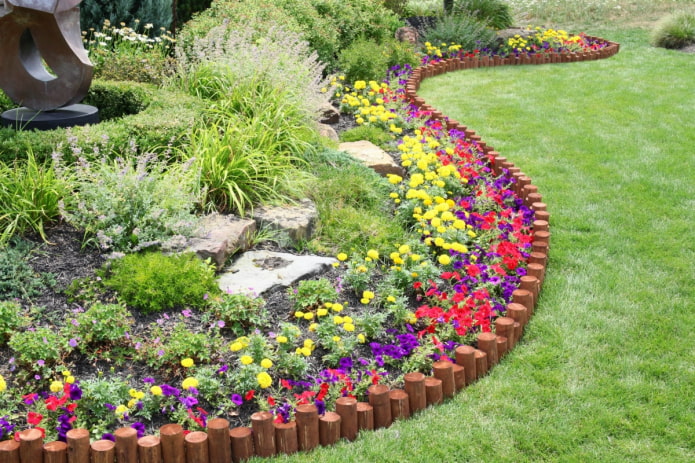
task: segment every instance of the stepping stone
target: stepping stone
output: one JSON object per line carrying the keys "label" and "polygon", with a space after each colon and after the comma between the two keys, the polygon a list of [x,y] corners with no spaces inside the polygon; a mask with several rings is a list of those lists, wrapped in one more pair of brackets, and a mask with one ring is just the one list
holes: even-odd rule
{"label": "stepping stone", "polygon": [[385,176],[389,174],[393,174],[401,176],[406,175],[403,167],[399,166],[389,154],[379,147],[368,141],[363,141],[339,143],[338,150],[347,152],[352,157],[364,163],[366,166],[371,168],[380,175]]}
{"label": "stepping stone", "polygon": [[287,287],[298,281],[318,274],[328,270],[337,259],[317,256],[297,255],[264,250],[245,252],[234,261],[231,266],[222,273],[218,279],[219,287],[224,291],[232,293],[241,293],[253,295],[259,295],[278,286]]}

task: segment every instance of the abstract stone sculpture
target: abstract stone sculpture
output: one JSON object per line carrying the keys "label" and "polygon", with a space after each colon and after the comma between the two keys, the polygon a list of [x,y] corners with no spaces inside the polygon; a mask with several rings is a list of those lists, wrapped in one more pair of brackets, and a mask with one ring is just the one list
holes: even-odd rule
{"label": "abstract stone sculpture", "polygon": [[36,111],[49,111],[79,102],[86,96],[92,77],[92,65],[83,46],[80,28],[79,0],[0,0],[0,86],[15,103]]}

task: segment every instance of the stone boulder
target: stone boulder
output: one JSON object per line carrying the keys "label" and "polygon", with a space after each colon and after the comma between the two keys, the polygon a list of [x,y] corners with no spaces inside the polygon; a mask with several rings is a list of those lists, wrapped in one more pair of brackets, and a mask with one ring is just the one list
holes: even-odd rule
{"label": "stone boulder", "polygon": [[258,207],[253,210],[252,217],[254,219],[258,229],[268,229],[280,232],[280,234],[287,236],[292,243],[297,243],[310,240],[318,217],[318,212],[315,204],[310,199],[303,199],[299,203],[279,206],[266,206]]}
{"label": "stone boulder", "polygon": [[395,174],[401,176],[406,175],[403,167],[399,166],[389,154],[379,147],[368,141],[361,141],[340,143],[338,149],[347,153],[354,158],[362,162],[367,166],[371,168],[380,175],[385,176],[389,174]]}
{"label": "stone boulder", "polygon": [[203,217],[200,221],[198,230],[195,236],[189,240],[187,251],[195,252],[202,259],[210,258],[217,268],[221,269],[229,257],[239,251],[244,251],[250,248],[250,239],[256,230],[256,221],[248,219],[243,219],[233,216],[217,214],[213,214]]}

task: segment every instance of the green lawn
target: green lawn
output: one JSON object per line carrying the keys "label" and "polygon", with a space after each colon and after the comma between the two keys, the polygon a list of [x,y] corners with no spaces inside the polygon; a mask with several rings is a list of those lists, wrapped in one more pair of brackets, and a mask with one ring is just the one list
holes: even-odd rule
{"label": "green lawn", "polygon": [[419,95],[451,117],[467,124],[533,179],[551,212],[552,249],[547,279],[535,315],[520,345],[488,376],[447,403],[386,429],[362,435],[357,441],[290,457],[279,457],[277,461],[379,462],[542,461],[627,461],[695,461],[695,234],[690,227],[695,223],[695,55],[650,48],[645,30],[603,29],[586,31],[621,43],[621,53],[609,59],[593,62],[460,71],[425,81]]}

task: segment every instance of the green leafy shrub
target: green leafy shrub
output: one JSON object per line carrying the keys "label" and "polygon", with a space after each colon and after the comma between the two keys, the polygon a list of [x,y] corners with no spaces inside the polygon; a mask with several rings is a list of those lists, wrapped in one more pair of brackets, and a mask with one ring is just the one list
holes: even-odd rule
{"label": "green leafy shrub", "polygon": [[695,14],[682,11],[678,13],[666,16],[659,21],[651,32],[651,43],[653,46],[671,49],[679,49],[695,43]]}
{"label": "green leafy shrub", "polygon": [[413,66],[418,64],[419,60],[412,45],[405,42],[400,42],[392,38],[384,39],[382,43],[377,43],[370,39],[362,38],[355,41],[340,53],[338,60],[340,68],[344,73],[347,82],[354,82],[358,80],[373,81],[380,81],[384,79],[391,66],[408,64]]}
{"label": "green leafy shrub", "polygon": [[384,6],[393,12],[400,17],[408,16],[410,10],[408,7],[409,0],[384,0]]}
{"label": "green leafy shrub", "polygon": [[46,239],[44,228],[48,224],[56,220],[59,215],[59,203],[67,193],[67,180],[57,177],[51,162],[40,163],[30,149],[27,154],[26,160],[18,160],[10,164],[0,163],[0,247],[4,246],[12,236],[29,231],[37,232],[42,238]]}
{"label": "green leafy shrub", "polygon": [[91,85],[87,96],[84,101],[85,104],[93,105],[99,109],[99,117],[102,122],[108,120],[119,118],[124,116],[136,114],[142,111],[151,103],[152,95],[146,91],[144,86],[133,85],[129,82],[111,82],[100,80],[95,80]]}
{"label": "green leafy shrub", "polygon": [[262,328],[268,320],[268,314],[265,308],[265,301],[259,297],[253,297],[242,294],[233,294],[223,293],[223,294],[210,300],[210,310],[214,313],[216,317],[224,321],[226,327],[230,329],[236,336],[241,336],[250,331],[250,328],[257,327]]}
{"label": "green leafy shrub", "polygon": [[[111,161],[104,157],[96,162],[81,158],[75,166],[68,166],[61,163],[58,155],[56,172],[72,185],[75,193],[67,199],[62,215],[68,222],[85,231],[88,242],[96,244],[104,251],[131,252],[155,246],[176,247],[183,244],[186,236],[191,234],[195,221],[192,211],[196,202],[195,185],[195,173],[190,171],[188,165],[168,165],[151,153],[133,154],[133,160],[118,159]],[[73,153],[80,149],[73,146]],[[97,146],[94,151],[101,151]]]}
{"label": "green leafy shrub", "polygon": [[52,364],[60,360],[63,352],[63,341],[60,334],[43,326],[34,330],[28,330],[20,332],[15,332],[11,337],[8,344],[10,348],[15,352],[18,362],[27,368],[33,370],[40,370],[43,364]]}
{"label": "green leafy shrub", "polygon": [[201,12],[210,7],[212,0],[174,0],[174,5],[176,9],[175,20],[177,26],[184,24],[192,18],[194,14]]}
{"label": "green leafy shrub", "polygon": [[126,0],[93,0],[83,3],[80,7],[80,23],[83,29],[96,28],[100,26],[105,19],[114,24],[123,23],[132,27],[139,22],[143,24],[151,24],[158,29],[163,26],[167,30],[172,22],[172,2],[177,0],[146,0],[142,1]]}
{"label": "green leafy shrub", "polygon": [[17,239],[11,241],[8,245],[0,249],[0,299],[30,299],[35,296],[39,295],[46,286],[51,286],[55,284],[55,279],[53,274],[45,274],[41,275],[36,273],[28,262],[32,245],[28,242]]}
{"label": "green leafy shrub", "polygon": [[145,343],[139,351],[140,358],[153,367],[161,367],[166,366],[176,369],[180,368],[180,361],[185,358],[190,358],[197,362],[204,362],[212,360],[220,350],[222,341],[216,328],[212,332],[194,331],[188,328],[184,322],[177,322],[168,334],[157,328],[153,331],[151,336],[153,340]]}
{"label": "green leafy shrub", "polygon": [[3,342],[8,339],[9,339],[13,332],[19,328],[25,326],[28,322],[28,318],[24,316],[21,305],[14,301],[0,301],[0,337]]}
{"label": "green leafy shrub", "polygon": [[508,2],[501,0],[458,0],[453,7],[453,13],[456,15],[471,15],[480,21],[497,30],[505,29],[511,27],[514,23],[511,7]]}
{"label": "green leafy shrub", "polygon": [[102,272],[105,286],[116,291],[126,304],[147,313],[185,307],[204,307],[206,295],[215,295],[219,293],[215,277],[214,268],[191,253],[172,255],[164,255],[158,252],[140,254],[131,254],[113,261],[108,272]]}
{"label": "green leafy shrub", "polygon": [[337,291],[329,279],[321,278],[316,280],[306,280],[300,281],[296,288],[288,288],[287,293],[293,304],[293,309],[296,311],[315,310],[321,305],[327,302],[335,302],[338,296]]}
{"label": "green leafy shrub", "polygon": [[446,15],[438,19],[434,27],[428,29],[424,35],[423,40],[431,43],[436,46],[442,43],[450,44],[455,43],[461,45],[464,50],[471,50],[492,47],[496,42],[496,36],[495,31],[487,27],[485,23],[470,15],[462,14],[464,15]]}
{"label": "green leafy shrub", "polygon": [[125,341],[125,334],[132,325],[134,321],[130,313],[124,305],[120,304],[111,304],[95,303],[90,308],[83,312],[78,314],[68,325],[67,335],[79,338],[79,345],[88,344],[86,345],[95,344],[110,345]]}

